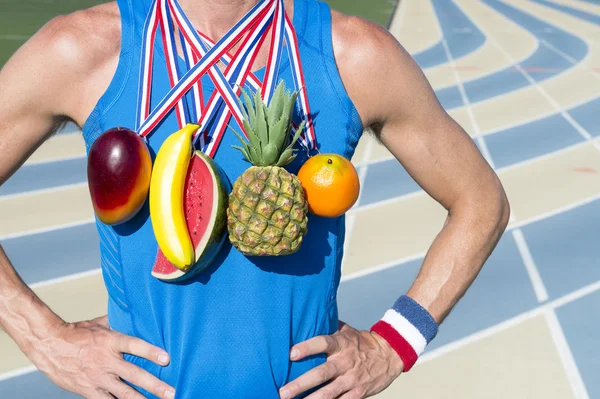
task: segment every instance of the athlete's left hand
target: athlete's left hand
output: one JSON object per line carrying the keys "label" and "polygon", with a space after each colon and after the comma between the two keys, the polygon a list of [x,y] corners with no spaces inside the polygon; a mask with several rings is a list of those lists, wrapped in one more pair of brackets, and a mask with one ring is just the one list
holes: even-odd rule
{"label": "athlete's left hand", "polygon": [[290,358],[294,362],[313,355],[324,353],[327,355],[327,362],[309,371],[282,387],[279,392],[281,399],[291,399],[314,388],[325,384],[305,399],[362,399],[379,393],[389,386],[403,371],[403,363],[397,354],[385,340],[375,333],[367,331],[359,331],[340,321],[340,329],[332,335],[318,336],[296,345],[291,349]]}

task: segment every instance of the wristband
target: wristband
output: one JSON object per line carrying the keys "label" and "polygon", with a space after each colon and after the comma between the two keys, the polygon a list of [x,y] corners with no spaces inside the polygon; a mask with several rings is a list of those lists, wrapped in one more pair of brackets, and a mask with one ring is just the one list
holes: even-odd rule
{"label": "wristband", "polygon": [[428,343],[436,336],[438,329],[438,325],[428,311],[415,301],[407,296],[402,296],[395,303],[392,308],[387,311],[382,319],[371,327],[371,331],[376,333],[386,340],[401,358],[404,364],[404,372],[408,372],[416,362],[418,358],[424,351]]}

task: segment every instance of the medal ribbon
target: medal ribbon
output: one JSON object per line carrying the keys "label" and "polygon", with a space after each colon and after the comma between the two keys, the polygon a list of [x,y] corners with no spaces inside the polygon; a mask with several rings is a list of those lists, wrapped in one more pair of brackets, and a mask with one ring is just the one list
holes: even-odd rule
{"label": "medal ribbon", "polygon": [[[263,1],[254,6],[233,28],[210,49],[202,59],[188,71],[182,77],[149,115],[145,115],[149,109],[151,78],[151,74],[139,78],[142,83],[140,90],[139,113],[141,122],[137,129],[138,133],[143,137],[147,136],[160,122],[166,115],[199,80],[231,47],[237,43],[250,28],[255,27],[260,20],[265,18],[265,11],[269,5],[268,1]],[[154,29],[153,19],[157,17],[157,9],[155,5],[147,20],[144,36],[144,44],[145,50],[142,57],[142,65],[141,69],[145,74],[153,69],[149,64],[149,60],[153,59],[154,47],[145,45],[153,43],[153,39],[148,38]]]}
{"label": "medal ribbon", "polygon": [[[316,138],[310,112],[296,35],[290,20],[284,11],[283,0],[263,1],[254,7],[217,43],[212,42],[209,38],[196,31],[176,0],[155,0],[145,25],[137,120],[138,132],[143,138],[152,131],[174,106],[180,127],[184,126],[187,120],[201,122],[202,134],[196,133],[195,141],[200,141],[201,147],[207,155],[213,157],[224,134],[229,120],[232,115],[243,131],[243,114],[236,99],[247,80],[255,90],[260,90],[265,104],[270,102],[276,86],[284,40],[288,43],[288,51],[295,88],[299,91],[298,105],[307,123],[299,141],[309,150],[316,148]],[[172,89],[150,114],[150,96],[154,40],[160,22],[161,30],[170,82]],[[270,26],[272,30],[269,56],[265,71],[265,78],[262,84],[250,70],[262,44],[266,38],[266,31]],[[179,29],[185,60],[188,71],[184,74],[179,70],[174,36],[176,24]],[[207,71],[217,90],[213,93],[205,107],[202,96],[201,79]],[[249,31],[233,58],[227,53]],[[220,59],[226,66],[224,74],[216,64]],[[186,93],[192,89],[192,95],[186,98]]]}
{"label": "medal ribbon", "polygon": [[295,88],[299,91],[298,100],[301,112],[306,123],[305,129],[299,140],[304,147],[309,151],[317,148],[316,134],[315,133],[307,95],[306,87],[303,70],[300,60],[300,55],[298,41],[295,30],[290,19],[286,13],[285,18],[285,35],[287,44],[288,54],[292,68],[292,72]]}
{"label": "medal ribbon", "polygon": [[[216,101],[215,108],[217,115],[217,121],[211,124],[210,130],[205,137],[201,137],[201,147],[207,155],[214,156],[217,149],[226,130],[228,122],[232,113],[238,124],[243,129],[243,114],[237,101],[237,97],[250,74],[258,84],[256,88],[260,88],[260,82],[251,72],[251,68],[266,35],[261,35],[258,44],[254,49],[254,54],[245,63],[236,56],[231,59],[227,54],[225,77],[216,66],[210,69],[209,74],[217,89],[218,93],[214,93],[209,101],[208,110],[213,106],[213,101]],[[280,37],[275,37],[272,42],[270,54],[266,68],[266,81],[275,81],[279,68],[281,44],[278,52],[274,52],[274,43],[283,43],[283,29],[276,29],[277,26],[283,27],[283,4],[282,0],[272,3],[275,7],[275,19],[271,25],[273,36],[278,33]],[[202,57],[209,49],[200,33],[194,29],[192,25],[183,12],[176,0],[168,0],[172,6],[172,10],[183,33],[195,53]],[[224,107],[223,100],[228,106]]]}
{"label": "medal ribbon", "polygon": [[[217,92],[213,93],[203,114],[200,123],[205,134],[207,126],[211,124],[210,131],[213,133],[210,148],[205,148],[204,142],[205,137],[201,136],[201,146],[207,155],[213,156],[225,130],[231,111],[238,124],[242,126],[243,114],[237,101],[237,96],[249,74],[257,54],[266,37],[265,33],[272,18],[277,3],[273,2],[268,18],[262,21],[246,40],[225,70],[225,75],[215,64],[208,72],[215,85]],[[209,50],[204,43],[200,34],[196,31],[176,0],[167,0],[178,25],[187,43],[198,57],[204,57]],[[209,123],[216,116],[217,123]]]}
{"label": "medal ribbon", "polygon": [[[299,141],[303,145],[309,150],[317,149],[317,142],[308,101],[304,76],[300,61],[298,41],[296,34],[291,21],[285,13],[283,9],[283,1],[280,1],[281,21],[274,21],[274,27],[280,26],[282,32],[285,27],[285,38],[288,44],[288,54],[292,67],[295,89],[299,91],[298,102],[299,109],[303,110],[302,115],[306,121],[305,130],[301,135]],[[266,103],[268,104],[276,86],[276,80],[274,72],[279,70],[280,55],[283,47],[283,40],[277,41],[274,37],[271,43],[271,53],[267,67],[267,71],[276,61],[277,65],[273,71],[265,73],[265,82],[261,84],[254,74],[250,74],[248,81],[255,90],[260,90]],[[210,45],[215,45],[209,38],[201,33],[199,33],[202,40]],[[224,54],[222,59],[225,64],[231,62],[231,58],[228,54]],[[292,130],[295,131],[296,126],[294,123]],[[278,33],[274,30],[273,35]],[[272,51],[277,48],[279,51]]]}

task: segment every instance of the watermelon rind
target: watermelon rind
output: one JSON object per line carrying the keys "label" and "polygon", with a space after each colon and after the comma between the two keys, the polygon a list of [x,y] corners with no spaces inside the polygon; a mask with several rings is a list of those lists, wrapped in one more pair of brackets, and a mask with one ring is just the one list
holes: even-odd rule
{"label": "watermelon rind", "polygon": [[196,263],[186,270],[174,268],[174,271],[168,274],[157,273],[153,271],[152,274],[157,279],[167,282],[178,282],[186,280],[195,276],[207,268],[216,258],[225,243],[227,236],[227,221],[226,210],[228,206],[228,199],[229,193],[232,189],[230,181],[225,173],[214,160],[200,151],[195,151],[194,156],[199,156],[207,165],[212,176],[213,186],[213,203],[211,215],[211,219],[208,224],[207,231],[211,231],[210,235],[205,235],[195,248],[195,253]]}

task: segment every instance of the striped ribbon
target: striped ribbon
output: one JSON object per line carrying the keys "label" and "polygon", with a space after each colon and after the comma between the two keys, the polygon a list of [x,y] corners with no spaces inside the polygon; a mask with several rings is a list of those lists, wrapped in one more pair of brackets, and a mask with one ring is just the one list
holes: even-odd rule
{"label": "striped ribbon", "polygon": [[[217,90],[211,97],[200,119],[203,135],[199,136],[201,147],[206,154],[213,157],[226,130],[228,120],[232,113],[239,126],[243,126],[243,114],[237,101],[237,97],[247,78],[259,50],[266,37],[265,33],[269,27],[278,6],[278,2],[273,2],[265,18],[258,26],[246,39],[231,62],[228,63],[224,73],[215,65],[207,72],[213,81]],[[168,0],[176,20],[188,45],[197,56],[204,57],[210,50],[203,41],[202,37],[194,28],[176,0]],[[269,60],[268,64],[273,61]]]}
{"label": "striped ribbon", "polygon": [[[136,127],[138,132],[143,138],[151,133],[165,116],[174,108],[179,126],[183,127],[188,121],[199,122],[202,127],[201,132],[196,132],[195,143],[199,142],[202,149],[207,155],[214,157],[231,117],[235,119],[243,131],[243,113],[236,98],[247,81],[254,90],[260,90],[263,99],[268,105],[277,85],[284,40],[287,45],[295,88],[299,93],[297,106],[307,123],[299,142],[309,150],[316,148],[316,141],[299,53],[299,48],[294,28],[284,9],[283,0],[265,0],[258,3],[224,36],[216,43],[194,29],[177,0],[155,0],[145,23]],[[151,113],[150,104],[155,38],[159,25],[166,59],[171,89]],[[271,29],[271,44],[263,83],[252,73],[251,68],[266,37],[267,29]],[[205,105],[202,89],[202,77],[207,73],[215,85],[216,90]],[[179,30],[187,72],[181,71],[178,63],[175,36],[176,26]],[[232,57],[229,52],[241,39],[242,44]],[[221,61],[225,64],[225,72],[221,71],[216,64]]]}
{"label": "striped ribbon", "polygon": [[[159,103],[151,113],[144,118],[140,118],[141,122],[136,130],[143,138],[153,131],[170,110],[174,107],[191,88],[210,68],[214,64],[252,28],[255,30],[258,23],[265,18],[265,11],[270,5],[268,1],[262,1],[255,6],[224,36],[206,54],[202,59],[181,77],[177,83]],[[152,20],[157,18],[157,7],[155,2],[152,11],[147,19],[144,35],[144,44],[145,50],[142,56],[142,63],[141,70],[145,72],[151,71],[152,67],[148,65],[154,55],[150,54],[154,51],[153,40],[146,37],[155,31]],[[139,108],[142,109],[137,113],[143,116],[145,109],[149,109],[151,82],[151,75],[139,78],[141,82]]]}

